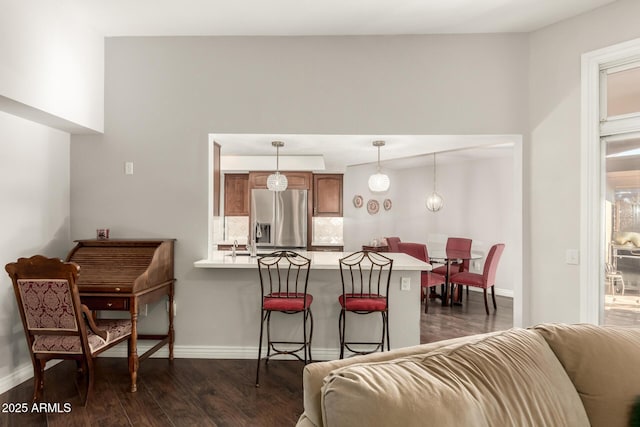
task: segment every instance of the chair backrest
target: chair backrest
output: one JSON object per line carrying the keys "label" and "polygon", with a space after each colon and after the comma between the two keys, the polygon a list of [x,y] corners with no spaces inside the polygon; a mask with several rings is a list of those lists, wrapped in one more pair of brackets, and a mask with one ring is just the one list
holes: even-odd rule
{"label": "chair backrest", "polygon": [[404,242],[400,242],[398,245],[398,252],[404,253],[425,262],[429,262],[428,250],[426,244]]}
{"label": "chair backrest", "polygon": [[388,298],[389,287],[393,263],[393,260],[377,252],[369,251],[359,251],[342,258],[339,261],[343,292],[343,296],[349,294],[353,294],[359,297],[367,297],[373,295],[381,295]]}
{"label": "chair backrest", "polygon": [[[471,252],[472,243],[472,239],[455,237],[448,237],[446,245],[446,250],[458,250],[467,252]],[[460,272],[465,271],[469,271],[470,263],[470,259],[464,259],[459,270]]]}
{"label": "chair backrest", "polygon": [[15,294],[28,343],[31,352],[36,335],[80,336],[80,349],[88,357],[91,353],[87,338],[86,324],[83,317],[82,307],[76,281],[78,276],[79,266],[69,262],[64,262],[57,258],[49,258],[39,255],[28,258],[21,258],[16,262],[7,264],[5,269],[12,280]]}
{"label": "chair backrest", "polygon": [[258,258],[259,275],[262,294],[264,296],[269,295],[275,298],[294,298],[302,294],[306,295],[308,286],[308,277],[311,260],[295,252],[291,251],[283,250],[264,255]]}
{"label": "chair backrest", "polygon": [[387,244],[389,248],[389,252],[399,252],[398,245],[401,241],[399,237],[386,237]]}
{"label": "chair backrest", "polygon": [[502,254],[504,250],[505,245],[500,243],[501,244],[496,244],[491,247],[485,261],[483,273],[483,281],[486,287],[491,286],[495,284],[495,279],[498,263]]}

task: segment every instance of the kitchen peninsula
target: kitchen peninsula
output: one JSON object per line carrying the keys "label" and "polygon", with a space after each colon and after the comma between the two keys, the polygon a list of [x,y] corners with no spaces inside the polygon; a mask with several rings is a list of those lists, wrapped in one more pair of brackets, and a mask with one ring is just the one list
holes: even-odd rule
{"label": "kitchen peninsula", "polygon": [[[215,270],[211,275],[211,283],[229,303],[237,306],[227,321],[243,331],[240,341],[247,350],[247,357],[256,356],[260,321],[260,289],[256,257],[251,257],[245,252],[240,252],[234,257],[231,251],[214,251],[210,258],[194,262],[194,267]],[[339,354],[338,319],[340,310],[338,298],[342,291],[338,259],[349,254],[341,252],[298,251],[302,255],[311,259],[308,290],[314,297],[312,308],[314,323],[312,348],[314,359],[321,360],[336,359]],[[390,284],[389,313],[390,342],[392,349],[420,344],[420,271],[431,270],[431,265],[402,253],[387,253],[394,261]],[[378,339],[381,332],[381,320],[379,315],[372,314],[364,316],[353,315],[349,317],[348,334],[361,340]],[[275,316],[271,321],[279,326],[273,328],[275,338],[285,340],[299,338],[302,333],[302,324],[296,316]],[[401,290],[401,278],[408,278],[410,282],[409,290]]]}

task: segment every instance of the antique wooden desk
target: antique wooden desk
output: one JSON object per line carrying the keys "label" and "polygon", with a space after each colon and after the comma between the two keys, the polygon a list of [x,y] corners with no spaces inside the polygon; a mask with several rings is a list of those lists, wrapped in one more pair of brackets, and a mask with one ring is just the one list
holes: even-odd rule
{"label": "antique wooden desk", "polygon": [[[80,266],[78,285],[82,303],[88,306],[91,311],[106,310],[129,311],[132,322],[132,334],[128,357],[132,392],[137,391],[137,373],[139,362],[147,358],[167,343],[169,348],[169,360],[173,360],[174,329],[173,325],[174,311],[174,239],[108,239],[106,240],[78,240],[76,245],[67,256],[67,261],[74,262]],[[143,305],[157,301],[165,295],[168,299],[168,314],[169,326],[166,334],[152,335],[138,335],[137,330],[139,308]],[[158,340],[157,344],[138,357],[137,342],[139,340]]]}

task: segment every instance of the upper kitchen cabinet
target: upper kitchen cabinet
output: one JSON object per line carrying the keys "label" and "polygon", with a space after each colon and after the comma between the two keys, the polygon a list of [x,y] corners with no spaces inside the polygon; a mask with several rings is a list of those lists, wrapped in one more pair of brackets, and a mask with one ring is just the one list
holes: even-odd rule
{"label": "upper kitchen cabinet", "polygon": [[249,216],[249,174],[225,174],[224,195],[224,212],[225,216]]}
{"label": "upper kitchen cabinet", "polygon": [[[309,172],[292,172],[288,171],[284,172],[279,172],[286,176],[288,181],[287,189],[302,189],[311,190],[311,180],[312,174]],[[267,177],[275,172],[249,172],[249,189],[263,189],[267,188]]]}
{"label": "upper kitchen cabinet", "polygon": [[343,174],[315,174],[313,177],[313,216],[322,216],[339,217],[343,216]]}

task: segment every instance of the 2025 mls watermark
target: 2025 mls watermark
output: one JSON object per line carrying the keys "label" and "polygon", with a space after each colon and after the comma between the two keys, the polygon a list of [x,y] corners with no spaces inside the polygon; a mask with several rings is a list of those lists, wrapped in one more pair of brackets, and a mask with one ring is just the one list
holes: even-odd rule
{"label": "2025 mls watermark", "polygon": [[72,407],[71,403],[67,402],[62,403],[58,402],[50,403],[52,402],[39,402],[29,403],[23,402],[19,403],[5,402],[1,404],[1,413],[10,413],[14,414],[25,413],[69,413],[72,411]]}

